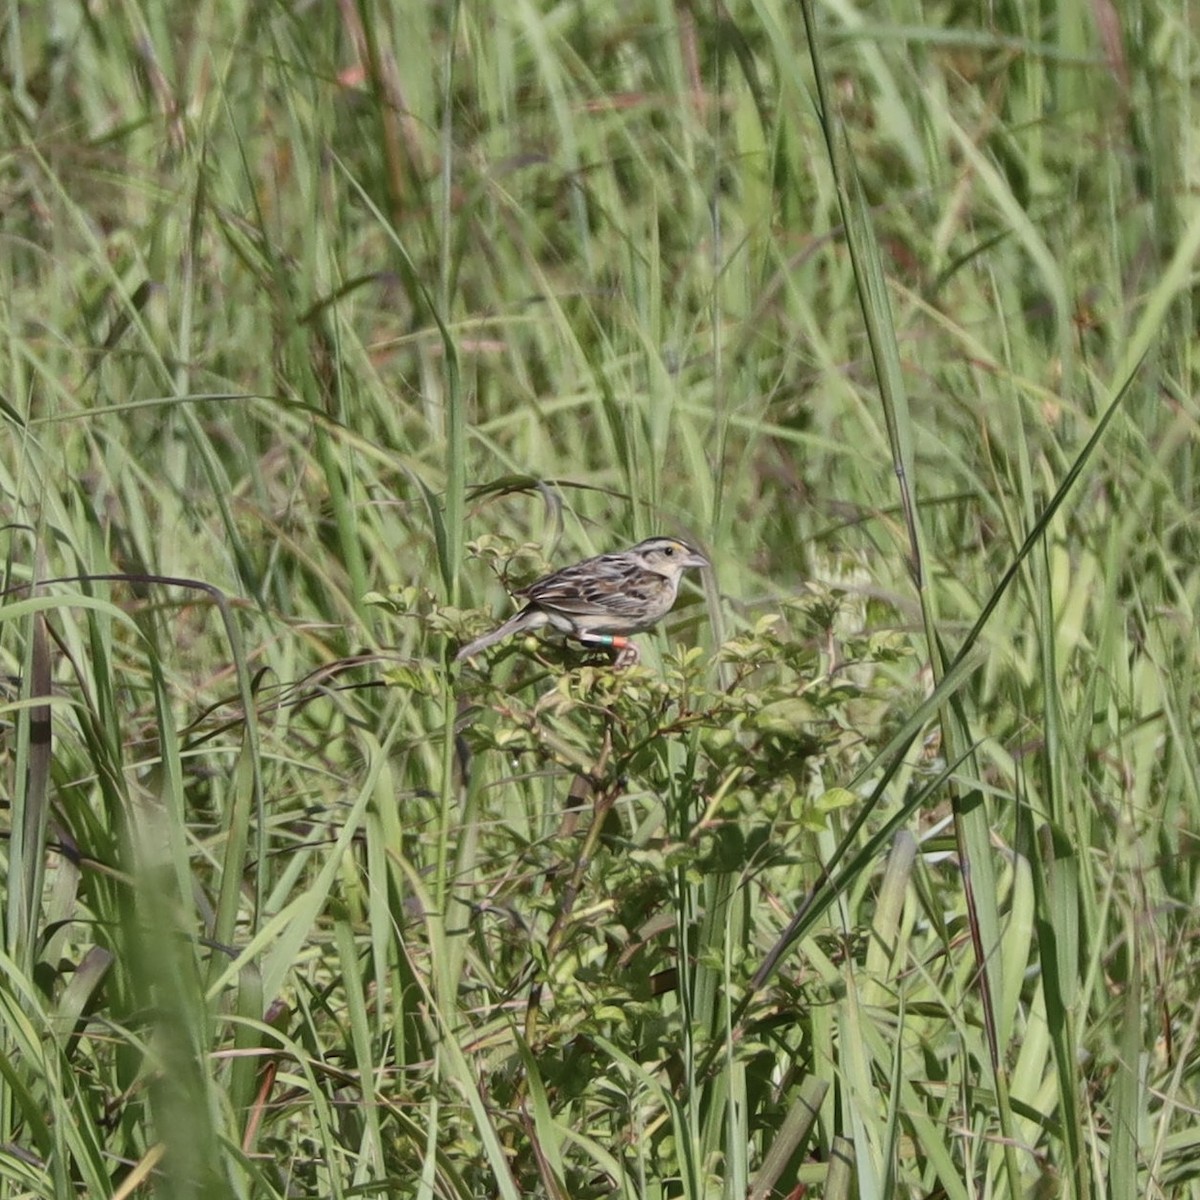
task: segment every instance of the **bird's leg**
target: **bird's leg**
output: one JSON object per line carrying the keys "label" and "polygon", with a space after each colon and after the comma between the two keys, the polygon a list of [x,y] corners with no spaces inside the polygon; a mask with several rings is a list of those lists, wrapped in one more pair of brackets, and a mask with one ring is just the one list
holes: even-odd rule
{"label": "bird's leg", "polygon": [[583,644],[599,645],[616,650],[613,669],[620,669],[637,664],[640,660],[640,653],[636,644],[626,637],[615,635],[593,634],[581,634],[576,638]]}
{"label": "bird's leg", "polygon": [[613,666],[614,670],[622,669],[636,665],[640,660],[640,651],[636,644],[626,639],[624,646],[620,647],[614,661]]}

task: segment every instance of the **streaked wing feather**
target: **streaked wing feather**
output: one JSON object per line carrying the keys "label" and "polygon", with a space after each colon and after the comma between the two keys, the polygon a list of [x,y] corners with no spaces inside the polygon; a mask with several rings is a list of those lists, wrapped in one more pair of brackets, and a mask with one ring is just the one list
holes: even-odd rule
{"label": "streaked wing feather", "polygon": [[664,582],[662,577],[627,561],[623,555],[610,554],[596,557],[563,569],[537,581],[519,593],[535,603],[576,616],[614,616],[636,618],[645,614],[647,606],[661,596]]}

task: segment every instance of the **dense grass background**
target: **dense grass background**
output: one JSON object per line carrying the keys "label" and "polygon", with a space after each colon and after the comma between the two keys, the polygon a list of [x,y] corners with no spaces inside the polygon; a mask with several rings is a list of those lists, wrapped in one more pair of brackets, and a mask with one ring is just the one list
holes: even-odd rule
{"label": "dense grass background", "polygon": [[[1198,937],[1196,397],[1196,13],[1161,0],[843,3],[246,3],[11,4],[5,29],[0,172],[0,485],[5,515],[4,955],[0,963],[0,1174],[4,1196],[325,1197],[1200,1196]],[[446,665],[460,641],[510,611],[504,585],[659,531],[692,538],[714,561],[629,673],[553,641],[510,643],[465,669]]]}

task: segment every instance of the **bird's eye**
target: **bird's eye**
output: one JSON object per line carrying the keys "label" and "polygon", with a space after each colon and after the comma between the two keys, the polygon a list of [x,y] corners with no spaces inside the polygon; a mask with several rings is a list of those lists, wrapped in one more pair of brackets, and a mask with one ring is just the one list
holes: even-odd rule
{"label": "bird's eye", "polygon": [[675,551],[675,546],[668,546],[664,548],[664,553],[668,556],[674,555]]}

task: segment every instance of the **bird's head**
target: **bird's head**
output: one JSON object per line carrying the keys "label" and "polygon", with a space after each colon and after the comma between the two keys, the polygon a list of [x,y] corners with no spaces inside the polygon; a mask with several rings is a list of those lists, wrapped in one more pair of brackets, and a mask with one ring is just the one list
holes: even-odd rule
{"label": "bird's head", "polygon": [[667,537],[654,537],[641,542],[629,551],[646,569],[676,580],[686,569],[709,567],[710,561],[692,547],[678,539]]}

